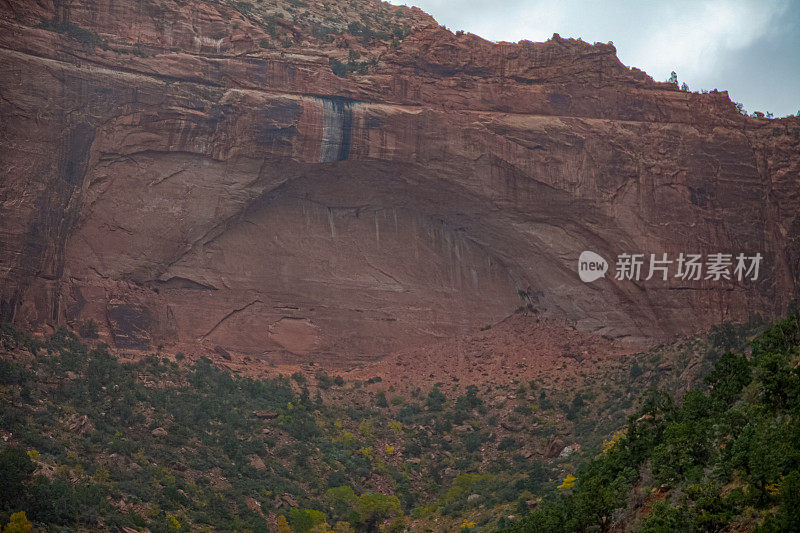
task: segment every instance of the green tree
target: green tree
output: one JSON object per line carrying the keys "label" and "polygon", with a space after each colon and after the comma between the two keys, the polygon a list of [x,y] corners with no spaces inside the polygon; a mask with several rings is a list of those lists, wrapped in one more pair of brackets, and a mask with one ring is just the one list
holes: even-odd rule
{"label": "green tree", "polygon": [[390,516],[402,514],[401,502],[396,496],[377,493],[364,493],[359,496],[355,503],[355,509],[359,514],[363,523],[366,525],[369,530]]}
{"label": "green tree", "polygon": [[756,488],[760,504],[764,503],[769,497],[767,489],[768,485],[779,483],[782,475],[790,465],[797,464],[800,453],[793,445],[792,430],[791,426],[787,426],[780,418],[765,417],[755,419],[745,426],[732,446],[732,460],[735,466],[740,468],[744,471],[746,479]]}
{"label": "green tree", "polygon": [[312,517],[306,510],[295,507],[292,507],[289,513],[288,522],[292,530],[296,533],[305,533],[311,529],[314,525]]}
{"label": "green tree", "polygon": [[11,512],[22,507],[28,490],[28,482],[35,469],[30,457],[24,449],[15,447],[6,447],[0,454],[0,511]]}
{"label": "green tree", "polygon": [[352,506],[356,500],[356,496],[353,489],[350,487],[345,485],[332,488],[326,491],[326,500],[333,510],[334,516],[338,518],[350,518],[350,513],[352,509]]}
{"label": "green tree", "polygon": [[648,516],[642,521],[641,533],[671,533],[688,532],[693,531],[693,526],[691,518],[685,507],[673,506],[664,501],[657,501],[653,506]]}
{"label": "green tree", "polygon": [[751,380],[750,364],[745,356],[741,354],[727,353],[720,357],[713,370],[704,380],[712,387],[711,397],[719,402],[722,406],[727,408],[730,403],[739,395],[741,391]]}
{"label": "green tree", "polygon": [[759,533],[774,533],[795,530],[800,522],[800,471],[795,470],[786,476],[781,484],[780,495],[780,507],[777,513],[769,515],[762,526],[758,529]]}

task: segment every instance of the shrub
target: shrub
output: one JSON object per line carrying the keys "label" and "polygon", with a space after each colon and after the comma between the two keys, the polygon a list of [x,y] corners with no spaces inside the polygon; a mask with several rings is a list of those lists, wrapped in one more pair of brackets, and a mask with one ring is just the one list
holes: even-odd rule
{"label": "shrub", "polygon": [[316,372],[315,376],[317,383],[320,388],[324,390],[329,389],[333,385],[334,381],[324,370],[321,369]]}
{"label": "shrub", "polygon": [[377,407],[384,408],[388,407],[388,403],[386,397],[386,395],[384,391],[380,391],[376,393],[375,398],[375,403]]}
{"label": "shrub", "polygon": [[399,411],[397,417],[401,422],[407,423],[413,420],[414,417],[422,412],[421,407],[416,403],[406,403]]}
{"label": "shrub", "polygon": [[434,411],[441,411],[446,403],[446,396],[440,391],[438,387],[434,387],[429,393],[427,397],[427,406],[429,410]]}
{"label": "shrub", "polygon": [[359,433],[366,439],[372,441],[375,437],[375,429],[374,422],[370,419],[364,419],[359,424]]}
{"label": "shrub", "polygon": [[345,64],[338,60],[331,58],[330,61],[330,66],[332,71],[336,76],[341,77],[346,77],[348,72],[347,66]]}
{"label": "shrub", "polygon": [[498,450],[504,451],[509,450],[515,449],[517,446],[517,440],[512,437],[505,437],[498,445]]}
{"label": "shrub", "polygon": [[481,432],[473,431],[465,434],[463,438],[464,445],[467,451],[471,453],[478,451],[483,444],[489,439],[489,435],[485,433]]}

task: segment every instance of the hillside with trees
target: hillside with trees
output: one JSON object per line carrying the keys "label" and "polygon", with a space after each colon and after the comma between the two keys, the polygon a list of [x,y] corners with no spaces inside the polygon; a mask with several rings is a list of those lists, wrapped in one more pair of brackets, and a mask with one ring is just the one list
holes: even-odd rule
{"label": "hillside with trees", "polygon": [[[304,373],[260,379],[240,377],[207,360],[155,354],[134,360],[119,359],[104,345],[62,329],[43,341],[4,324],[0,362],[0,484],[0,521],[13,531],[24,531],[28,525],[47,530],[262,531],[589,531],[594,530],[691,531],[746,530],[781,531],[798,523],[798,354],[800,319],[795,314],[765,330],[757,324],[720,326],[707,335],[629,357],[625,365],[612,366],[579,382],[513,381],[500,387],[440,383],[404,396],[376,378],[357,382],[318,370],[311,380]],[[702,385],[682,395],[690,369]]]}
{"label": "hillside with trees", "polygon": [[519,531],[613,531],[630,530],[650,532],[685,531],[797,531],[800,524],[800,316],[793,314],[754,339],[747,353],[724,353],[705,380],[706,386],[676,398],[662,390],[645,395],[640,410],[631,417],[626,427],[604,443],[601,453],[579,470],[570,483],[559,486],[560,494],[552,494],[536,510],[508,530]]}

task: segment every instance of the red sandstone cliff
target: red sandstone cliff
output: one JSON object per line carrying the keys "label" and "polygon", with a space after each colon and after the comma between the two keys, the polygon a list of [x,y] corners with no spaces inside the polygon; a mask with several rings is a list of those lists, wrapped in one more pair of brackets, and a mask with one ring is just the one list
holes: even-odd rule
{"label": "red sandstone cliff", "polygon": [[[301,2],[147,1],[133,3],[100,1],[6,1],[0,5],[0,247],[0,305],[3,318],[31,326],[74,324],[93,317],[117,347],[146,349],[160,345],[216,347],[265,357],[350,362],[381,356],[399,347],[468,331],[508,315],[521,304],[576,323],[579,328],[613,336],[656,339],[755,313],[775,315],[800,293],[800,119],[750,119],[739,114],[725,93],[696,94],[678,90],[619,63],[613,46],[554,38],[544,43],[493,44],[472,35],[453,35],[420,11],[368,1],[305,4]],[[612,258],[622,252],[761,252],[767,258],[755,283],[580,282],[575,270],[577,255],[586,248]]]}

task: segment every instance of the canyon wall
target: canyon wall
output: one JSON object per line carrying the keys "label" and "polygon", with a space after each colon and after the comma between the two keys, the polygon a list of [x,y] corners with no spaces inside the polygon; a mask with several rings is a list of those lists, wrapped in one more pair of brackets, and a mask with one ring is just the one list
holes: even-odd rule
{"label": "canyon wall", "polygon": [[[381,357],[399,348],[466,333],[521,309],[567,319],[581,329],[609,336],[655,342],[724,321],[779,314],[800,291],[800,118],[769,120],[742,116],[724,92],[690,93],[620,64],[612,45],[554,38],[544,43],[490,43],[470,34],[452,34],[420,11],[369,1],[320,3],[298,10],[289,3],[172,1],[8,2],[0,6],[0,246],[0,314],[27,327],[48,328],[97,320],[103,337],[119,348],[234,352],[272,361],[312,361],[348,365]],[[765,257],[758,281],[617,281],[611,276],[587,285],[577,277],[577,256],[590,249],[611,260],[621,253],[760,253]]]}

